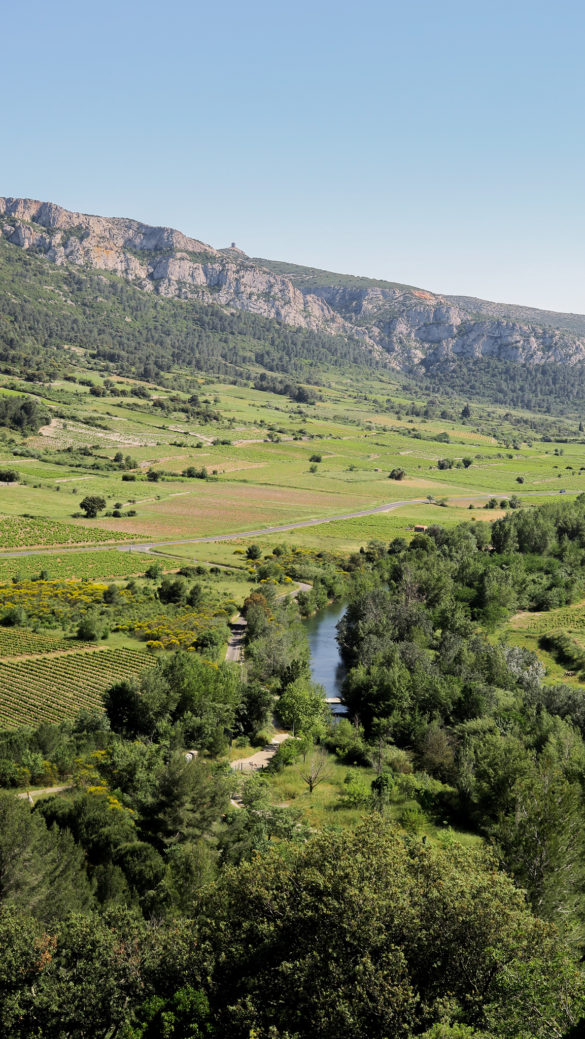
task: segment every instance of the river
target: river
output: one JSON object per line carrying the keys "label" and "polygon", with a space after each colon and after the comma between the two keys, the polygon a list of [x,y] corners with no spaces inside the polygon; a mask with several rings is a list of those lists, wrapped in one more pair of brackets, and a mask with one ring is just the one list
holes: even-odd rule
{"label": "river", "polygon": [[[322,685],[325,689],[326,697],[339,697],[345,672],[336,638],[336,625],[345,612],[346,604],[335,603],[317,612],[306,620],[305,624],[310,648],[310,662],[313,681]],[[345,713],[344,707],[336,707],[333,712],[339,715]]]}

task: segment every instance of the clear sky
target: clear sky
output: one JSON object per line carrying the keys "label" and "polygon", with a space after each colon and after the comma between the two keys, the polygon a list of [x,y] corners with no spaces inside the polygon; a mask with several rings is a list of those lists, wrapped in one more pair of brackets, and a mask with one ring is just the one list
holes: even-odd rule
{"label": "clear sky", "polygon": [[68,208],[174,226],[217,247],[235,242],[249,254],[415,284],[439,292],[466,294],[560,310],[585,311],[585,7],[580,2],[525,0],[410,0],[298,0],[287,4],[274,0],[156,0],[102,0],[98,3],[25,0],[2,7],[0,73],[3,107],[0,135],[0,193],[55,201]]}

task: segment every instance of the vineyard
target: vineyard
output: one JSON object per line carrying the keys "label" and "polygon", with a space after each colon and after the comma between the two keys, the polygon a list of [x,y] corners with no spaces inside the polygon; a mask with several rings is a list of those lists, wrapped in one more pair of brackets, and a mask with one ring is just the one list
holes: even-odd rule
{"label": "vineyard", "polygon": [[527,624],[521,626],[532,634],[543,634],[557,632],[572,632],[585,634],[585,607],[582,603],[572,607],[567,606],[531,617]]}
{"label": "vineyard", "polygon": [[[61,651],[71,648],[71,642],[55,636],[33,632],[22,628],[0,628],[0,657],[5,657]],[[78,644],[75,648],[80,648]]]}
{"label": "vineyard", "polygon": [[17,576],[23,579],[35,577],[43,570],[48,572],[52,578],[70,578],[85,579],[125,577],[144,572],[153,559],[145,553],[123,552],[112,549],[94,552],[89,551],[67,552],[62,555],[54,554],[37,555],[18,558],[3,558],[0,552],[0,581],[7,581]]}
{"label": "vineyard", "polygon": [[57,722],[68,717],[75,717],[80,710],[100,708],[104,691],[116,682],[136,676],[156,661],[146,653],[129,649],[98,649],[70,653],[48,658],[18,662],[0,660],[0,728],[6,729],[26,725],[37,725],[42,722]]}
{"label": "vineyard", "polygon": [[0,518],[0,550],[24,548],[77,545],[90,545],[108,542],[119,542],[137,539],[134,535],[106,530],[89,525],[81,527],[39,517],[19,517],[5,516]]}

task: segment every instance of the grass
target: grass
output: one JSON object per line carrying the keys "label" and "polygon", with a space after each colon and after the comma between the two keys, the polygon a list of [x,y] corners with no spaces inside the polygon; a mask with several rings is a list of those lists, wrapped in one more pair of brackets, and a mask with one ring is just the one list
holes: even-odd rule
{"label": "grass", "polygon": [[[360,782],[366,792],[376,774],[373,769],[341,764],[334,755],[328,754],[325,772],[326,778],[316,786],[311,794],[301,775],[303,764],[288,765],[277,773],[264,772],[269,781],[273,804],[291,805],[300,810],[305,820],[312,829],[321,829],[325,827],[343,828],[356,826],[372,809],[367,807],[342,807],[343,795],[347,790],[346,777],[350,776]],[[397,794],[384,810],[387,817],[399,823],[406,809],[414,809],[417,803]],[[434,839],[445,835],[450,829],[424,818],[418,832]],[[466,832],[456,832],[456,839],[467,846],[481,843],[481,839]]]}

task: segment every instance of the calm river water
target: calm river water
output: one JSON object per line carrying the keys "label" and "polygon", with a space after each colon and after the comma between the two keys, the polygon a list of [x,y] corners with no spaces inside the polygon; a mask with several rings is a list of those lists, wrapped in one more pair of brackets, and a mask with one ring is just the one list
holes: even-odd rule
{"label": "calm river water", "polygon": [[311,656],[310,662],[313,681],[319,683],[324,686],[327,697],[339,697],[344,675],[344,668],[342,663],[336,638],[336,625],[343,615],[346,608],[345,604],[336,603],[327,607],[305,621],[310,648]]}

